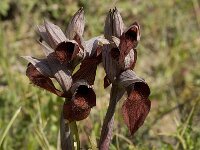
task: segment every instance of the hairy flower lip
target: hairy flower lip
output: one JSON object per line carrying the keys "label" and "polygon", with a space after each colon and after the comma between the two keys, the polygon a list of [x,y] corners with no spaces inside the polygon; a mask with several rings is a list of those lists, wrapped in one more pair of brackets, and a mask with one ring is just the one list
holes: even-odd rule
{"label": "hairy flower lip", "polygon": [[92,107],[96,106],[96,96],[92,88],[91,88],[86,85],[78,85],[71,100],[66,102],[63,107],[64,118],[68,120],[69,122],[74,121],[79,121],[84,119],[88,117],[91,109]]}
{"label": "hairy flower lip", "polygon": [[63,108],[63,113],[64,119],[68,120],[70,122],[75,121],[79,121],[84,119],[88,117],[90,113],[91,108],[89,106],[84,100],[80,99],[75,99],[77,100],[66,102],[64,103]]}
{"label": "hairy flower lip", "polygon": [[96,95],[93,89],[88,87],[84,85],[80,85],[76,91],[75,98],[77,97],[81,97],[85,99],[85,100],[88,104],[91,108],[92,107],[96,106]]}
{"label": "hairy flower lip", "polygon": [[95,37],[85,42],[84,57],[84,58],[81,63],[79,70],[78,70],[73,74],[72,79],[73,77],[73,82],[75,82],[79,80],[86,80],[89,85],[93,85],[95,80],[97,66],[101,63],[102,59],[102,47],[107,44],[109,44],[108,40],[106,40],[101,36],[97,37]]}
{"label": "hairy flower lip", "polygon": [[70,92],[75,94],[72,96],[72,100],[77,97],[77,94],[79,98],[80,97],[84,98],[84,99],[88,104],[91,108],[92,107],[96,106],[96,95],[91,85],[90,86],[86,80],[79,80],[75,82],[72,86],[70,90],[72,91]]}
{"label": "hairy flower lip", "polygon": [[[140,27],[138,23],[136,22],[134,22],[127,30],[123,32],[123,33],[120,37],[120,42],[119,46],[120,52],[120,57],[119,62],[122,66],[123,64],[124,60],[125,62],[125,57],[129,54],[130,56],[130,52],[132,49],[136,49],[137,46],[140,39]],[[130,68],[135,66],[133,65],[134,66],[130,66]]]}
{"label": "hairy flower lip", "polygon": [[151,106],[151,101],[145,96],[140,93],[142,92],[137,90],[139,89],[133,89],[135,90],[131,90],[131,91],[128,95],[128,97],[124,102],[122,106],[122,113],[125,124],[127,125],[132,136],[141,126],[142,126],[150,110]]}
{"label": "hairy flower lip", "polygon": [[148,85],[143,79],[138,77],[135,73],[134,71],[130,70],[125,70],[127,71],[123,71],[117,79],[117,83],[121,86],[125,88],[128,94],[128,98],[124,101],[122,108],[122,112],[125,124],[127,125],[130,131],[131,135],[133,135],[139,128],[143,123],[149,112],[151,107],[151,102],[148,97],[149,97],[150,93],[150,89]]}

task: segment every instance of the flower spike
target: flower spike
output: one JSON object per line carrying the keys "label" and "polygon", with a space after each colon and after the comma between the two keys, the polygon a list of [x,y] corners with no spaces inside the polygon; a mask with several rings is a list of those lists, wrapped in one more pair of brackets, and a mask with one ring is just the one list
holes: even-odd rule
{"label": "flower spike", "polygon": [[[131,69],[135,69],[134,68],[137,58],[137,54],[136,47],[140,39],[140,25],[136,22],[126,29],[119,11],[115,8],[114,10],[110,10],[108,14],[105,22],[104,33],[105,38],[110,41],[110,44],[103,47],[102,56],[103,65],[106,73],[104,80],[104,86],[105,88],[111,84],[112,84],[112,89],[115,89],[117,91],[111,93],[109,106],[106,114],[101,132],[101,135],[99,145],[100,150],[108,150],[112,132],[114,119],[114,112],[117,102],[122,98],[118,96],[123,90],[122,96],[126,90],[128,97],[124,102],[122,108],[122,113],[125,123],[128,127],[132,136],[139,128],[143,124],[145,119],[150,111],[151,103],[149,99],[150,91],[149,87],[145,81],[137,76]],[[113,100],[113,97],[117,97],[117,101]]]}

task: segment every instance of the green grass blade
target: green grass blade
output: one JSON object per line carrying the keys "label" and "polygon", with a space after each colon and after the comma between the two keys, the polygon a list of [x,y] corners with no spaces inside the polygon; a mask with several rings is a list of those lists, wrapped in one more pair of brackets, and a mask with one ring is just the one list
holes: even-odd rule
{"label": "green grass blade", "polygon": [[76,121],[72,122],[71,121],[70,126],[72,133],[74,141],[74,147],[77,147],[75,149],[79,150],[80,148],[80,142],[78,128],[76,122],[74,122]]}
{"label": "green grass blade", "polygon": [[51,148],[51,147],[43,130],[41,126],[37,125],[39,126],[36,126],[34,131],[36,132],[34,132],[36,139],[40,145],[43,150],[50,150]]}
{"label": "green grass blade", "polygon": [[14,122],[14,121],[17,117],[21,110],[21,107],[19,107],[15,113],[11,120],[4,131],[1,137],[0,138],[0,147],[2,143],[9,130]]}

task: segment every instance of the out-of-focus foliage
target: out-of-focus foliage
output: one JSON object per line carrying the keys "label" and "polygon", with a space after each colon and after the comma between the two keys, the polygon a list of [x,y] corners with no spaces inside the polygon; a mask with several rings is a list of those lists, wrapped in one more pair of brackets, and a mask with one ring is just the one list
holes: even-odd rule
{"label": "out-of-focus foliage", "polygon": [[[131,137],[126,126],[123,123],[120,109],[117,110],[114,133],[114,137],[112,141],[111,150],[122,149],[130,149],[147,150],[152,149],[165,150],[176,149],[195,150],[200,149],[200,110],[199,112],[200,89],[200,0],[171,0],[165,1],[155,0],[151,1],[139,0],[133,0],[112,1],[104,0],[100,1],[84,0],[77,1],[73,0],[9,0],[0,0],[0,136],[4,132],[15,112],[21,106],[21,112],[13,123],[0,148],[5,150],[16,149],[56,149],[57,144],[60,110],[63,100],[47,92],[41,90],[29,84],[28,78],[25,75],[26,62],[19,56],[26,55],[32,55],[41,57],[42,52],[36,41],[38,37],[34,31],[35,25],[42,23],[44,18],[52,21],[60,26],[65,30],[70,17],[76,12],[78,8],[83,6],[85,10],[86,20],[86,26],[84,37],[87,39],[102,33],[106,14],[110,8],[117,6],[121,13],[126,23],[129,24],[137,20],[141,25],[141,30],[142,34],[141,41],[138,47],[138,61],[135,70],[139,76],[144,77],[151,87],[151,91],[152,109],[143,126],[139,130],[135,136]],[[109,99],[109,94],[108,89],[104,90],[102,78],[105,74],[102,68],[99,67],[94,87],[97,94],[97,106],[93,110],[89,118],[79,123],[82,147],[86,149],[95,147],[99,139],[100,129]]]}

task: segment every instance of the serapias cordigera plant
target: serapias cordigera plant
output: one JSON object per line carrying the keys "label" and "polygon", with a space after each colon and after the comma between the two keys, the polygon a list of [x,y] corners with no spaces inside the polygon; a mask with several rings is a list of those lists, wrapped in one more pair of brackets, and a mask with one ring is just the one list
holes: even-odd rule
{"label": "serapias cordigera plant", "polygon": [[[56,25],[50,22],[45,20],[43,25],[37,26],[37,32],[40,37],[39,43],[44,53],[45,57],[40,59],[29,56],[22,56],[30,62],[27,67],[26,74],[32,83],[37,86],[57,95],[57,96],[65,98],[62,111],[60,128],[61,134],[61,145],[62,149],[72,149],[73,145],[73,141],[70,137],[70,129],[68,125],[72,122],[82,120],[88,117],[90,111],[96,104],[96,95],[94,90],[92,87],[95,79],[97,66],[102,62],[106,73],[104,80],[104,86],[105,88],[112,84],[110,96],[110,100],[106,115],[103,123],[100,140],[98,145],[99,149],[105,150],[109,148],[109,145],[112,138],[112,133],[114,121],[114,114],[117,103],[127,91],[128,97],[124,102],[122,108],[122,113],[124,120],[130,131],[131,135],[133,135],[143,123],[149,112],[151,104],[149,99],[150,91],[149,87],[145,81],[137,76],[133,70],[137,59],[137,52],[136,47],[140,39],[140,25],[135,21],[130,27],[126,28],[119,12],[116,8],[109,11],[105,23],[104,32],[104,36],[98,36],[86,41],[83,39],[83,35],[85,23],[84,13],[83,8],[80,8],[74,15],[69,24],[65,33]],[[57,89],[54,85],[52,79],[56,79],[62,90]],[[74,70],[80,63],[80,68],[75,73]]]}

